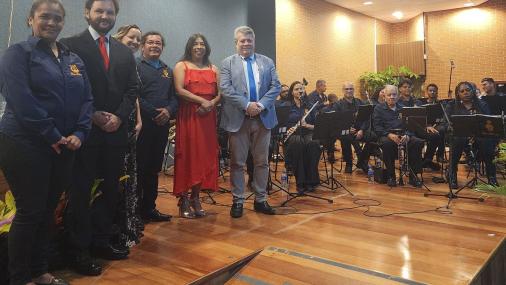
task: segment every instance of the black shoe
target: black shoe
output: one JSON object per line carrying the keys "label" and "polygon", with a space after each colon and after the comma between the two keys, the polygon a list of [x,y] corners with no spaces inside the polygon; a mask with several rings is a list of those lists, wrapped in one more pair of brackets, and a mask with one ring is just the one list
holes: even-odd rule
{"label": "black shoe", "polygon": [[396,187],[397,185],[395,177],[390,177],[389,179],[388,177],[387,185],[390,187]]}
{"label": "black shoe", "polygon": [[352,164],[350,163],[346,163],[345,169],[345,173],[352,173]]}
{"label": "black shoe", "polygon": [[275,209],[270,206],[267,201],[261,202],[256,202],[255,200],[254,205],[254,210],[257,212],[263,213],[269,215],[275,215]]}
{"label": "black shoe", "polygon": [[102,272],[102,267],[93,261],[89,254],[80,254],[72,258],[70,263],[73,270],[82,275],[89,276],[97,276],[101,274]]}
{"label": "black shoe", "polygon": [[429,168],[434,171],[439,171],[441,166],[436,163],[430,160],[424,160],[423,164],[423,168]]}
{"label": "black shoe", "polygon": [[422,185],[422,181],[420,181],[416,175],[411,175],[410,174],[408,183],[411,185],[415,187],[421,187]]}
{"label": "black shoe", "polygon": [[306,190],[305,188],[301,186],[297,186],[296,188],[297,192],[298,195],[302,195],[301,196],[305,194]]}
{"label": "black shoe", "polygon": [[107,260],[122,260],[128,258],[129,250],[127,249],[120,249],[111,245],[107,245],[109,246],[101,247],[94,247],[92,250],[92,254],[94,257],[101,258]]}
{"label": "black shoe", "polygon": [[241,203],[233,203],[233,204],[230,211],[230,216],[233,218],[238,218],[242,217],[243,213],[243,204]]}
{"label": "black shoe", "polygon": [[488,177],[488,184],[489,184],[495,187],[499,187],[498,181],[497,181],[496,177]]}
{"label": "black shoe", "polygon": [[161,213],[156,209],[154,209],[144,214],[143,217],[144,220],[150,222],[163,222],[170,221],[172,217],[171,215]]}

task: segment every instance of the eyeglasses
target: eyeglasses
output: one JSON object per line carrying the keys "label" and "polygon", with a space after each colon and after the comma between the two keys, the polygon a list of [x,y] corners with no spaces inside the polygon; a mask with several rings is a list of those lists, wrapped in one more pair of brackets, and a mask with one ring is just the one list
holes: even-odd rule
{"label": "eyeglasses", "polygon": [[469,88],[464,88],[466,89],[461,89],[460,88],[459,93],[470,92],[471,92],[471,89]]}
{"label": "eyeglasses", "polygon": [[354,88],[344,88],[344,90],[354,90]]}

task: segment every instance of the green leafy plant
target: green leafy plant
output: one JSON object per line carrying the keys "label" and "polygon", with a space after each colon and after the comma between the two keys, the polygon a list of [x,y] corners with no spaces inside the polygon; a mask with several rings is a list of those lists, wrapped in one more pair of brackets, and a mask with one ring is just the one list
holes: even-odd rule
{"label": "green leafy plant", "polygon": [[[476,190],[501,195],[506,195],[506,185],[500,186],[498,187],[492,186],[488,184],[480,184],[476,185]],[[498,151],[499,149],[498,155],[496,159],[494,159],[493,163],[495,163],[499,166],[502,166],[503,168],[506,163],[506,143],[500,143],[498,147]]]}
{"label": "green leafy plant", "polygon": [[389,65],[385,70],[377,72],[365,72],[360,78],[362,88],[368,92],[371,97],[374,93],[383,88],[383,86],[388,84],[393,85],[398,85],[400,77],[406,77],[412,79],[414,82],[414,93],[419,95],[421,92],[420,87],[417,88],[417,85],[422,85],[417,82],[420,76],[411,71],[407,66],[401,66],[397,68],[391,65]]}
{"label": "green leafy plant", "polygon": [[9,232],[12,221],[15,215],[16,211],[15,201],[11,191],[7,191],[5,195],[5,202],[4,202],[0,200],[0,234]]}

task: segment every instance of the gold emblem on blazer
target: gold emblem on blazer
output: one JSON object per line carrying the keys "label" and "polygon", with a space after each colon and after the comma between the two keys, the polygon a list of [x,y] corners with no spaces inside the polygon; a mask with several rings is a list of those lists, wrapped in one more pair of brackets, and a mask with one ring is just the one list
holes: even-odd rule
{"label": "gold emblem on blazer", "polygon": [[169,78],[169,72],[167,68],[164,68],[162,71],[162,77],[167,78]]}
{"label": "gold emblem on blazer", "polygon": [[76,64],[71,64],[70,67],[70,74],[73,76],[82,76],[82,75]]}

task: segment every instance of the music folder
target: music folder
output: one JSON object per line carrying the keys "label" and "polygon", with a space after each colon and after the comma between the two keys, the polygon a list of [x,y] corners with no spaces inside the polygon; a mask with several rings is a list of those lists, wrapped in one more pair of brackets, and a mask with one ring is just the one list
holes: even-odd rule
{"label": "music folder", "polygon": [[360,105],[358,106],[358,110],[356,118],[356,122],[361,122],[368,121],[371,117],[374,109],[374,105],[368,104],[370,105]]}

